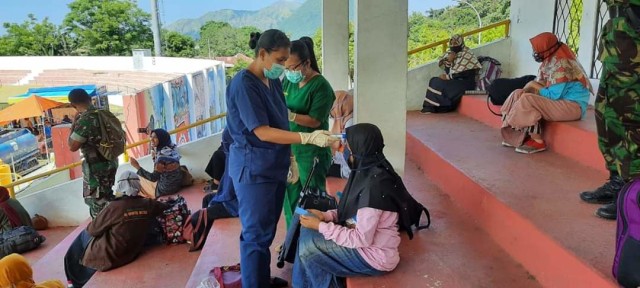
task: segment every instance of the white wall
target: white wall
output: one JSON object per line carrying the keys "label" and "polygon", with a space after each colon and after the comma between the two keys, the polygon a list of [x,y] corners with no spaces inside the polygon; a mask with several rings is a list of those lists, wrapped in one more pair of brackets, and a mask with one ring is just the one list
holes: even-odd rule
{"label": "white wall", "polygon": [[[88,208],[84,202],[82,195],[82,178],[69,181],[68,171],[63,171],[44,179],[32,187],[26,192],[17,194],[17,198],[25,208],[32,216],[37,213],[46,217],[49,221],[49,225],[53,227],[60,226],[75,226],[81,224],[89,217]],[[178,151],[182,154],[181,164],[187,166],[195,179],[209,179],[204,170],[211,156],[221,143],[221,132],[212,136],[197,140],[178,147]],[[150,155],[137,160],[143,167],[150,170],[152,166],[152,161]],[[129,163],[119,165],[117,175],[127,170],[134,171]],[[60,183],[66,175],[66,180]]]}
{"label": "white wall", "polygon": [[[0,69],[13,70],[31,70],[38,71],[48,69],[75,69],[102,70],[133,71],[133,58],[130,56],[34,56],[9,56],[7,57],[0,57]],[[189,73],[217,65],[220,61],[204,59],[174,58],[176,57],[145,57],[144,62],[144,71],[162,73]]]}
{"label": "white wall", "polygon": [[555,0],[511,0],[511,30],[510,34],[512,43],[511,47],[509,71],[513,77],[537,73],[539,64],[534,61],[532,57],[532,51],[529,39],[538,34],[544,32],[552,32],[554,17]]}
{"label": "white wall", "polygon": [[[443,72],[438,66],[436,60],[410,70],[409,70],[407,82],[407,111],[413,111],[422,109],[422,105],[428,84],[430,79],[443,73]],[[478,56],[489,56],[498,60],[502,63],[503,73],[501,77],[510,77],[510,65],[509,52],[511,48],[511,39],[507,38],[472,49],[473,53]]]}

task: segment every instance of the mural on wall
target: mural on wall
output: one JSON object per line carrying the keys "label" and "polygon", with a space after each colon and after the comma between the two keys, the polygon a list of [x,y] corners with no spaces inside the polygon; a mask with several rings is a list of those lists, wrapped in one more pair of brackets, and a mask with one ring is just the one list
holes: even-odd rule
{"label": "mural on wall", "polygon": [[[208,108],[210,116],[217,115],[220,113],[219,109],[217,92],[217,88],[215,74],[215,70],[212,68],[207,69],[207,79],[208,85],[209,99]],[[213,134],[219,131],[221,127],[218,120],[210,122],[210,127]]]}
{"label": "mural on wall", "polygon": [[[176,129],[186,126],[190,124],[189,116],[189,98],[187,84],[187,77],[183,76],[170,81],[170,87],[173,110],[173,122]],[[176,134],[175,138],[175,142],[178,146],[184,144],[190,141],[189,132],[190,131],[186,130]]]}
{"label": "mural on wall", "polygon": [[[218,108],[219,113],[223,113],[227,111],[226,102],[226,83],[225,70],[224,65],[216,65],[216,71],[215,75],[216,83],[216,92]],[[218,120],[219,124],[222,127],[226,126],[226,118],[222,118]]]}
{"label": "mural on wall", "polygon": [[150,89],[151,93],[147,99],[151,103],[147,105],[147,109],[151,109],[147,115],[149,115],[149,124],[151,129],[164,128],[162,129],[168,130],[168,125],[169,121],[165,101],[168,97],[165,92],[164,88],[162,84],[158,84]]}
{"label": "mural on wall", "polygon": [[[205,89],[205,76],[202,72],[198,72],[193,74],[192,79],[192,87],[194,102],[195,121],[200,121],[208,117],[206,106],[207,105]],[[200,139],[209,135],[207,125],[200,125],[195,128],[196,139]]]}

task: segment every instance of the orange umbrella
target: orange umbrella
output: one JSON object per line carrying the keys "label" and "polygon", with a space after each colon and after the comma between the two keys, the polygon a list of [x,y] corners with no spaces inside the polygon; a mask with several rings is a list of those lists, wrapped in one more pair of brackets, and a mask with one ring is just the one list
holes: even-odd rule
{"label": "orange umbrella", "polygon": [[31,117],[38,117],[43,116],[44,112],[45,111],[65,104],[63,103],[44,98],[36,95],[33,95],[25,99],[0,111],[0,123],[5,123],[14,120],[26,118]]}

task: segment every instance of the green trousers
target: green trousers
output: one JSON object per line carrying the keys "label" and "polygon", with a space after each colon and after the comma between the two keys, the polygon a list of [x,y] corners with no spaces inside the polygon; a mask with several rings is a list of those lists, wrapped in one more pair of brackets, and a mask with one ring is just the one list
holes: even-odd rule
{"label": "green trousers", "polygon": [[635,31],[629,28],[624,18],[614,18],[606,24],[601,35],[599,57],[603,64],[600,82],[595,102],[595,112],[598,136],[598,143],[605,160],[607,168],[612,174],[619,174],[626,182],[640,175],[640,60],[640,35]]}
{"label": "green trousers", "polygon": [[287,228],[289,227],[294,212],[299,200],[301,191],[309,176],[313,163],[314,157],[318,157],[319,161],[312,176],[309,187],[312,189],[318,189],[322,191],[326,191],[326,178],[331,162],[331,151],[327,148],[324,154],[325,150],[315,155],[311,155],[307,153],[300,153],[300,155],[294,151],[299,171],[299,181],[293,184],[289,184],[286,190],[283,209]]}
{"label": "green trousers", "polygon": [[88,205],[91,218],[94,220],[99,213],[109,202],[113,197],[113,193],[112,186],[114,185],[118,164],[117,160],[89,164],[84,160],[82,164],[83,178],[83,192],[84,202]]}

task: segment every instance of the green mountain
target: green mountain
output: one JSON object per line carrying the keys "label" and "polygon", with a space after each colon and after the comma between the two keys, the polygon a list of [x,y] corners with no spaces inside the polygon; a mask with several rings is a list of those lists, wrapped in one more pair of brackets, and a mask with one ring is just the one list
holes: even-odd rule
{"label": "green mountain", "polygon": [[[274,28],[280,29],[295,39],[305,36],[313,36],[316,31],[321,27],[322,7],[322,0],[307,0],[302,3],[290,0],[277,2],[267,7],[256,11],[234,10],[221,10],[210,12],[196,19],[182,19],[163,27],[168,30],[175,31],[192,37],[198,40],[200,28],[208,21],[215,21],[226,22],[237,28],[245,26],[253,26],[263,30]],[[350,19],[353,19],[354,10],[350,8]],[[355,0],[349,0],[351,8]]]}
{"label": "green mountain", "polygon": [[193,37],[195,40],[199,38],[200,27],[209,21],[215,21],[226,22],[235,27],[252,26],[256,27],[262,30],[273,28],[277,28],[279,23],[285,19],[290,17],[301,5],[298,1],[282,0],[262,9],[256,11],[236,10],[227,9],[209,12],[198,18],[194,19],[181,19],[164,27],[165,29],[178,32]]}

